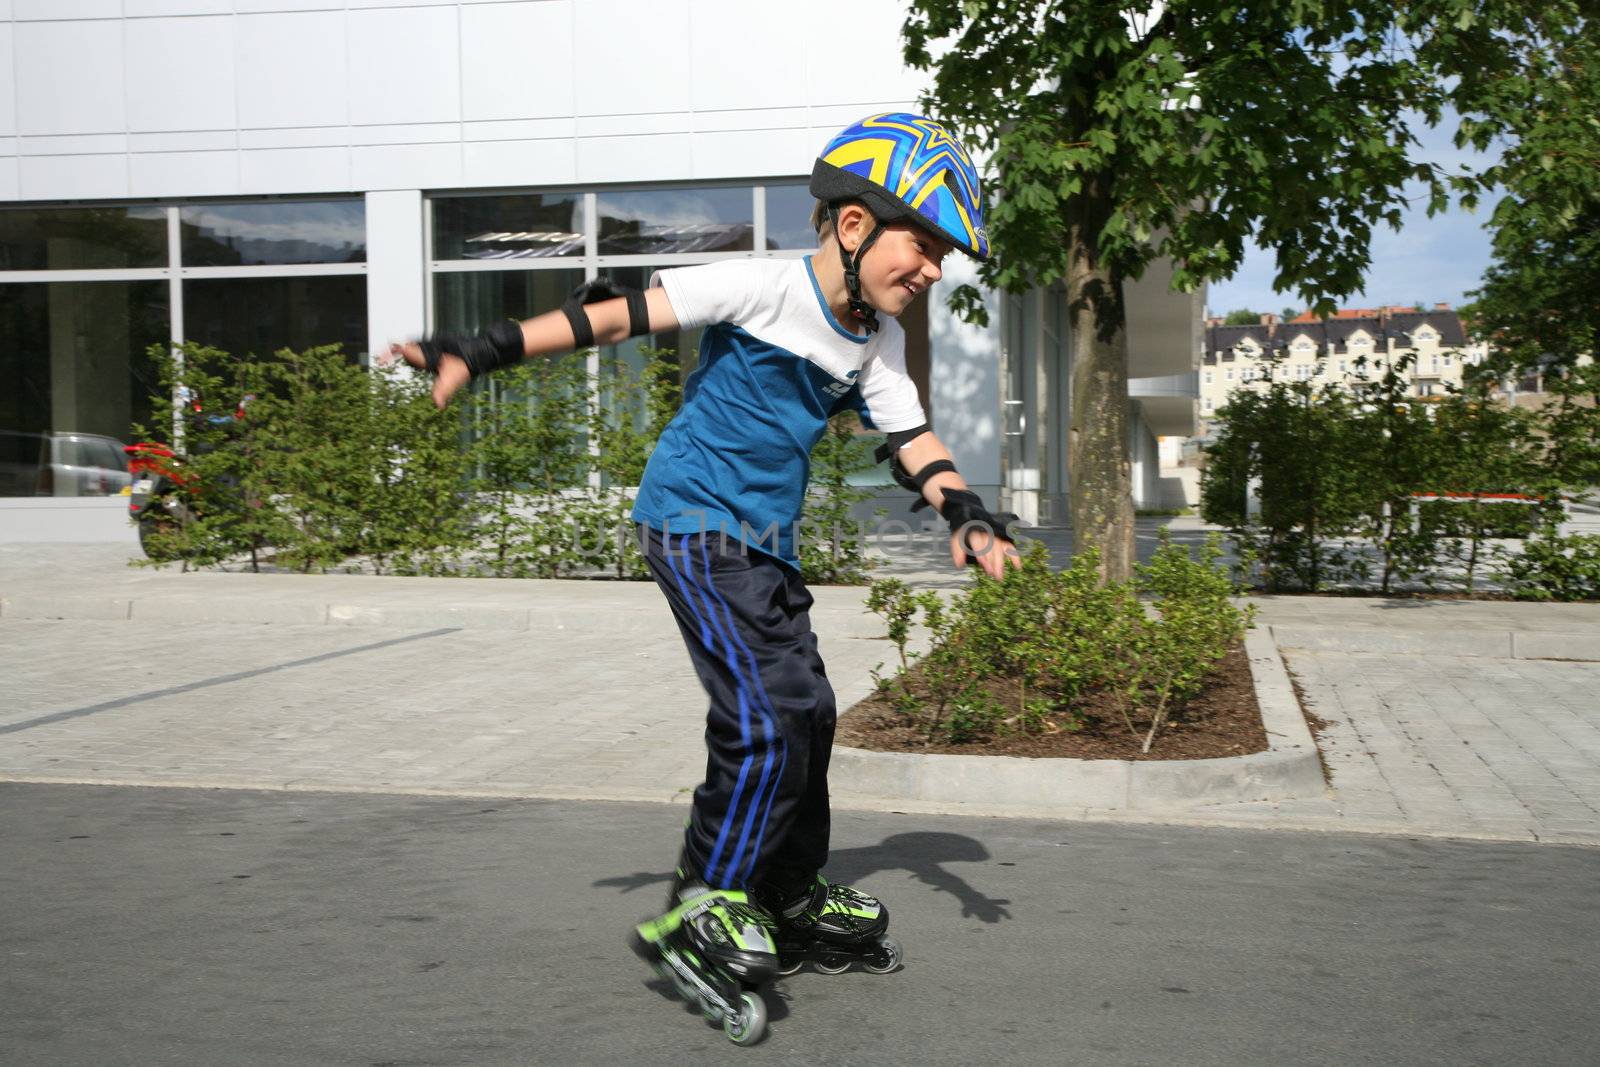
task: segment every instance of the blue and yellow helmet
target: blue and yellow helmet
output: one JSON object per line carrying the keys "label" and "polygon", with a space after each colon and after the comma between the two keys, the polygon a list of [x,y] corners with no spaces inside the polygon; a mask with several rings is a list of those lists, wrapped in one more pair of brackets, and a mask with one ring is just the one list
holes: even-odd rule
{"label": "blue and yellow helmet", "polygon": [[988,259],[989,243],[985,228],[983,198],[978,174],[968,154],[943,124],[926,117],[907,113],[885,113],[866,118],[841,131],[827,144],[814,166],[808,189],[817,199],[830,204],[843,200],[860,200],[880,222],[910,221],[929,229],[978,260]]}

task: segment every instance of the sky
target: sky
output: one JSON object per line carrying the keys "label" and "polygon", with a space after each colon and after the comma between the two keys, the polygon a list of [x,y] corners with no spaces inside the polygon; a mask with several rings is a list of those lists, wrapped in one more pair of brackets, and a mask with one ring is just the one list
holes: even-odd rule
{"label": "sky", "polygon": [[[1364,290],[1341,301],[1341,306],[1369,307],[1378,305],[1447,302],[1456,308],[1469,299],[1465,293],[1478,286],[1491,258],[1489,233],[1483,229],[1496,198],[1487,196],[1471,214],[1456,206],[1429,219],[1422,201],[1406,212],[1402,229],[1398,233],[1381,224],[1374,232],[1371,265]],[[1276,313],[1287,307],[1303,308],[1304,302],[1294,293],[1278,294],[1273,291],[1274,257],[1272,251],[1250,246],[1240,269],[1231,279],[1209,285],[1205,302],[1213,315],[1243,308]],[[1413,159],[1433,162],[1457,172],[1462,164],[1486,166],[1486,156],[1456,149],[1450,141],[1456,122],[1451,114],[1436,129],[1421,128],[1417,134],[1420,143],[1413,151]]]}

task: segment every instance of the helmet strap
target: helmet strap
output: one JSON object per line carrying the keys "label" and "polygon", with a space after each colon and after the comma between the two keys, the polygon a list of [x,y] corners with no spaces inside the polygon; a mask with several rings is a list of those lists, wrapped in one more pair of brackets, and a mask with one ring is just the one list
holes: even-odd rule
{"label": "helmet strap", "polygon": [[875,221],[875,225],[853,255],[845,250],[839,231],[839,218],[837,204],[828,204],[828,216],[833,228],[841,259],[851,315],[860,321],[868,333],[878,332],[879,326],[876,310],[864,300],[861,290],[859,268],[865,254],[886,229],[881,222]]}

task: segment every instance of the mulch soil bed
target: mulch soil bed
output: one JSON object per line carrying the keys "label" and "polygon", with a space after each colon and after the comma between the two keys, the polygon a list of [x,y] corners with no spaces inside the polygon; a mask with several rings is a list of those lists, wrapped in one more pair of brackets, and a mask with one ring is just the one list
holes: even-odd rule
{"label": "mulch soil bed", "polygon": [[[987,739],[954,744],[927,738],[925,730],[896,709],[891,698],[878,692],[855,705],[839,717],[835,738],[836,744],[875,751],[1061,758],[1136,760],[1184,760],[1235,756],[1264,751],[1269,747],[1243,646],[1235,646],[1208,678],[1203,692],[1170,714],[1168,723],[1158,732],[1150,754],[1140,752],[1148,721],[1133,720],[1140,734],[1134,738],[1108,694],[1098,693],[1082,697],[1073,708],[1086,719],[1080,730],[1055,729],[1037,733],[1008,732]],[[998,680],[992,691],[1002,702],[1017,704],[1015,682]],[[913,670],[913,691],[918,686]]]}

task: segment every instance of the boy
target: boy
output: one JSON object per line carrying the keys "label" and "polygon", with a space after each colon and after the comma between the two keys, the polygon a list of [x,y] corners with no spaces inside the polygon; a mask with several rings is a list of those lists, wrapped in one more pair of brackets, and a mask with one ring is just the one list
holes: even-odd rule
{"label": "boy", "polygon": [[836,709],[807,615],[812,599],[800,580],[795,535],[808,478],[809,454],[833,414],[850,407],[886,434],[894,475],[952,523],[951,556],[957,567],[973,560],[994,578],[1020,561],[1001,527],[957,473],[949,452],[930,430],[904,363],[903,334],[895,318],[941,276],[941,261],[954,248],[982,260],[988,253],[979,180],[970,159],[940,123],[896,112],[865,118],[834,137],[815,164],[810,184],[821,248],[807,259],[729,261],[659,272],[647,292],[566,307],[521,323],[501,322],[476,338],[442,334],[391,352],[438,377],[432,394],[440,406],[472,377],[520,359],[704,324],[699,366],[685,384],[682,407],[660,437],[642,480],[633,515],[651,573],[668,599],[709,700],[707,780],[697,788],[666,915],[637,927],[635,948],[660,966],[741,1044],[759,1039],[765,1023],[760,999],[742,990],[810,958],[826,971],[858,961],[875,970],[893,970],[900,953],[884,936],[888,913],[877,900],[819,877],[828,853],[827,769]]}

